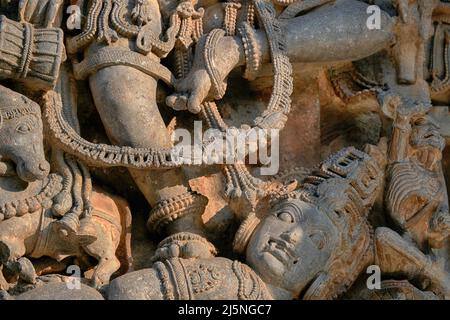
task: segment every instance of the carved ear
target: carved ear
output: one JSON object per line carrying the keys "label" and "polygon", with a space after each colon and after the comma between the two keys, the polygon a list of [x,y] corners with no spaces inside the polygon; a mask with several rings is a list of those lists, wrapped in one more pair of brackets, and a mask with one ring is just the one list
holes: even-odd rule
{"label": "carved ear", "polygon": [[76,235],[76,239],[77,239],[79,244],[83,247],[84,247],[91,244],[97,240],[97,237],[95,236],[83,234],[84,235]]}
{"label": "carved ear", "polygon": [[400,97],[396,95],[388,94],[384,94],[386,95],[381,95],[380,94],[379,99],[381,106],[384,115],[393,120],[398,109],[402,102]]}
{"label": "carved ear", "polygon": [[2,128],[3,122],[3,117],[0,111],[0,130]]}

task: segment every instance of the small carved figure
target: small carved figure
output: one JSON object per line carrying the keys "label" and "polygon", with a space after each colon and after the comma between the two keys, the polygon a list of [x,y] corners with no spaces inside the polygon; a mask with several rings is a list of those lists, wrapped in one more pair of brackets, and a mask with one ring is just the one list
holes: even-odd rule
{"label": "small carved figure", "polygon": [[394,120],[389,156],[387,188],[385,198],[388,213],[395,223],[414,240],[422,250],[442,247],[450,234],[450,217],[448,209],[448,201],[445,182],[442,172],[442,152],[445,146],[445,141],[439,133],[439,127],[433,118],[419,105],[415,105],[403,101],[398,97],[391,100],[391,110],[387,112]]}

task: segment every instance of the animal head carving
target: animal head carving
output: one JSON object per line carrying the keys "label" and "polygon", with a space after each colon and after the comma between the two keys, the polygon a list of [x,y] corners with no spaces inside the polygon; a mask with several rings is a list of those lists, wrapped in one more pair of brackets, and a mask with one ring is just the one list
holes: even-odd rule
{"label": "animal head carving", "polygon": [[25,181],[30,182],[43,179],[48,175],[50,166],[45,158],[43,142],[43,128],[40,109],[39,105],[24,96],[4,87],[0,86],[0,161],[10,161],[15,164],[17,173],[20,178]]}

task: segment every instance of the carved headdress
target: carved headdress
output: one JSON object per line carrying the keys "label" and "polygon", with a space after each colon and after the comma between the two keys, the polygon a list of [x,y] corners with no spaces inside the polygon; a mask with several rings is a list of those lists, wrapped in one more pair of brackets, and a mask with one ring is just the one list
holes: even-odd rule
{"label": "carved headdress", "polygon": [[3,121],[5,121],[27,115],[28,114],[40,114],[40,109],[39,105],[28,98],[7,88],[3,86],[0,86],[0,128],[2,127]]}
{"label": "carved headdress", "polygon": [[[293,184],[273,192],[270,200],[271,204],[290,199],[298,199],[317,206],[318,211],[327,215],[339,231],[340,240],[323,272],[313,283],[304,295],[304,299],[331,299],[336,297],[348,288],[373,258],[372,241],[372,229],[367,220],[368,214],[376,199],[383,177],[383,173],[378,162],[368,154],[351,147],[342,150],[325,161],[304,180],[299,188],[292,190]],[[243,223],[235,237],[235,248],[243,252],[252,234],[259,222],[257,215],[250,215]]]}

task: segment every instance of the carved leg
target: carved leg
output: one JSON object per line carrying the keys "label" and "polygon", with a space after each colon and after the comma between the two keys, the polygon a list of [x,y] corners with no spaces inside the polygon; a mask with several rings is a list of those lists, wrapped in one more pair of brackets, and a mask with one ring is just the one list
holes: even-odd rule
{"label": "carved leg", "polygon": [[[109,282],[111,275],[120,268],[120,262],[116,256],[116,251],[120,238],[120,231],[115,229],[110,229],[116,227],[101,221],[94,217],[89,219],[88,225],[82,226],[80,231],[83,233],[89,234],[97,239],[96,240],[87,244],[80,243],[87,254],[97,259],[98,263],[92,278],[92,283],[94,287],[98,289]],[[79,236],[80,240],[83,240],[86,235]]]}
{"label": "carved leg", "polygon": [[[168,147],[171,143],[169,135],[156,103],[156,80],[136,69],[124,66],[113,66],[100,70],[90,78],[90,85],[96,106],[109,137],[114,144],[136,147]],[[187,180],[181,169],[155,170],[151,171],[135,170],[129,170],[136,183],[152,207],[156,207],[160,203],[172,198],[189,193]],[[201,221],[198,216],[194,223],[183,221],[184,227],[197,232],[201,232]],[[182,223],[178,221],[174,224]]]}
{"label": "carved leg", "polygon": [[280,16],[285,19],[286,40],[288,55],[292,62],[318,62],[351,61],[358,60],[369,56],[383,49],[391,43],[394,35],[394,21],[386,12],[381,12],[380,29],[370,30],[367,26],[367,22],[370,16],[367,12],[368,4],[355,0],[336,0],[332,4],[323,6],[312,11],[294,18],[285,13]]}
{"label": "carved leg", "polygon": [[112,274],[117,271],[120,267],[120,261],[113,255],[108,257],[104,257],[101,259],[99,261],[93,276],[92,281],[93,286],[98,289],[102,288],[104,285],[109,283]]}
{"label": "carved leg", "polygon": [[26,249],[23,241],[10,241],[0,240],[0,245],[1,261],[3,265],[7,272],[13,276],[17,276],[25,282],[30,283],[35,283],[37,276],[33,265],[30,260],[22,256],[25,255]]}

